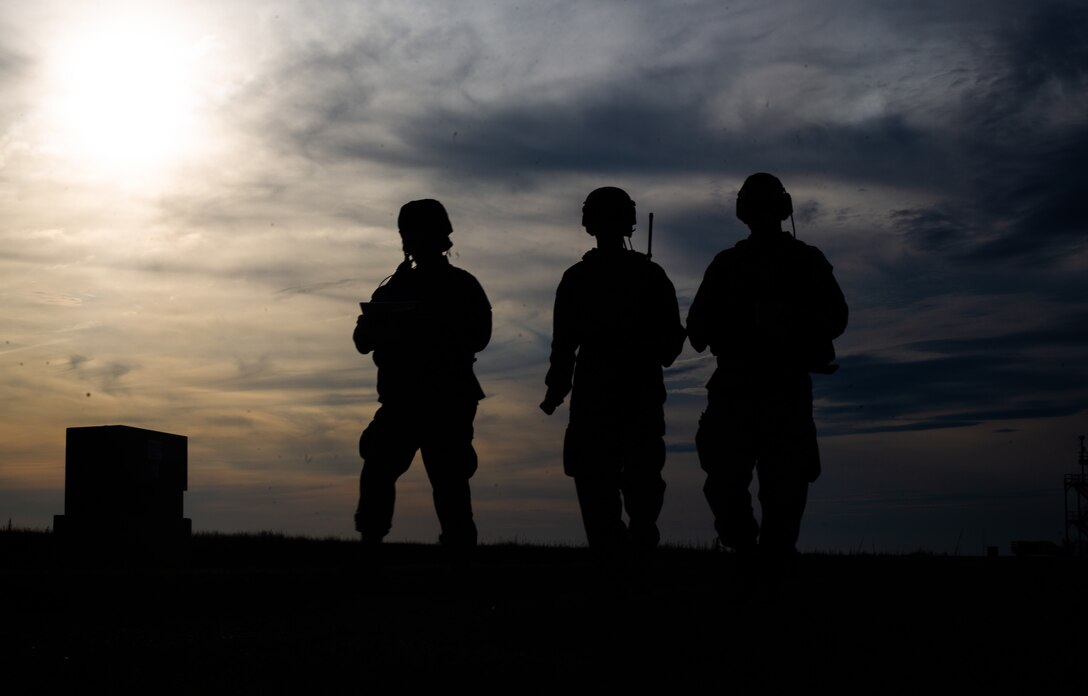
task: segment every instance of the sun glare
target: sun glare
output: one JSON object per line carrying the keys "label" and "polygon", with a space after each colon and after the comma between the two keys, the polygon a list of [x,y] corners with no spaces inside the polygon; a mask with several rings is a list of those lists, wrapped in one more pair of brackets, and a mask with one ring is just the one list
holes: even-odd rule
{"label": "sun glare", "polygon": [[208,38],[188,37],[165,22],[142,19],[101,24],[66,38],[55,47],[50,65],[48,95],[46,99],[47,145],[50,152],[76,166],[85,175],[110,178],[155,178],[200,149],[200,66],[209,44]]}

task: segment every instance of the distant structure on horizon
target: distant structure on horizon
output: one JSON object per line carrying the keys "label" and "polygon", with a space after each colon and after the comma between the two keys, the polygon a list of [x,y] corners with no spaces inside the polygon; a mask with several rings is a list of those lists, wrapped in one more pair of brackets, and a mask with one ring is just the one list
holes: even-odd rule
{"label": "distant structure on horizon", "polygon": [[[1064,476],[1065,498],[1065,538],[1067,547],[1078,555],[1084,555],[1086,543],[1088,539],[1088,453],[1085,446],[1085,435],[1080,435],[1080,447],[1078,459],[1080,473],[1069,473]],[[1071,537],[1071,533],[1075,529],[1075,542]]]}
{"label": "distant structure on horizon", "polygon": [[123,425],[67,428],[66,435],[64,515],[54,515],[54,531],[66,539],[91,537],[98,543],[126,543],[155,547],[187,538],[191,535],[191,521],[183,515],[183,495],[187,488],[187,437]]}

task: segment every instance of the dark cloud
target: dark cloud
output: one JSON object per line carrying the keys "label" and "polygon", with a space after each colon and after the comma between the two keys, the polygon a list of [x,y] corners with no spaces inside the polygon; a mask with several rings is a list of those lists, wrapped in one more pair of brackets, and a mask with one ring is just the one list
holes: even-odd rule
{"label": "dark cloud", "polygon": [[901,229],[911,247],[921,249],[931,253],[946,254],[961,251],[964,246],[969,243],[975,229],[957,217],[960,213],[943,204],[924,209],[904,209],[891,211],[890,218],[894,226]]}
{"label": "dark cloud", "polygon": [[692,453],[696,452],[696,448],[694,442],[683,441],[685,442],[671,442],[666,445],[666,451],[672,453],[678,454],[685,453]]}
{"label": "dark cloud", "polygon": [[[334,406],[352,403],[365,402],[370,395],[360,389],[366,382],[364,375],[372,377],[373,373],[368,371],[364,372],[362,364],[347,368],[328,368],[315,371],[302,370],[274,363],[266,356],[253,360],[236,360],[237,375],[233,378],[216,382],[222,388],[255,394],[268,393],[291,393],[293,402],[322,403]],[[347,384],[356,390],[349,396],[342,393]],[[350,326],[344,339],[347,344],[350,336]]]}
{"label": "dark cloud", "polygon": [[276,294],[293,295],[302,295],[306,294],[321,295],[326,295],[326,289],[340,287],[353,283],[355,279],[342,279],[338,280],[314,283],[304,286],[296,286],[279,289]]}
{"label": "dark cloud", "polygon": [[[766,103],[768,127],[761,127],[761,114],[750,115],[748,124],[726,127],[714,122],[715,98],[745,74],[726,70],[713,59],[666,66],[635,60],[612,75],[601,74],[561,92],[539,91],[494,67],[493,50],[474,32],[460,25],[430,34],[373,31],[347,45],[307,45],[302,53],[282,62],[271,75],[248,90],[248,99],[258,105],[275,96],[277,108],[269,112],[251,106],[266,140],[282,151],[322,162],[356,161],[433,170],[504,182],[507,186],[534,187],[547,178],[570,172],[683,174],[727,171],[739,176],[758,170],[842,176],[892,183],[916,182],[921,173],[937,184],[956,168],[945,165],[954,159],[956,138],[910,125],[901,113],[889,113],[850,123],[800,118],[794,112],[798,97],[772,85],[765,86],[777,99]],[[477,98],[465,84],[493,73],[503,76],[502,91]],[[830,66],[840,60],[831,49],[813,51],[808,60]],[[392,78],[377,79],[376,60]],[[438,49],[444,57],[440,65],[431,58]]]}
{"label": "dark cloud", "polygon": [[117,360],[113,360],[97,368],[87,368],[77,369],[78,372],[98,383],[98,391],[114,396],[127,394],[130,386],[125,382],[124,378],[135,370],[138,366],[134,364]]}
{"label": "dark cloud", "polygon": [[1025,166],[1014,178],[993,181],[994,187],[987,190],[983,202],[990,227],[1001,231],[968,253],[969,260],[1002,262],[1047,270],[1072,255],[1088,251],[1088,225],[1083,214],[1083,164],[1088,155],[1088,125],[1056,141],[1043,145],[1037,150],[1018,153]]}
{"label": "dark cloud", "polygon": [[1053,0],[1049,2],[1031,4],[1024,22],[1009,22],[1003,30],[1010,53],[1010,62],[1015,68],[1012,76],[1024,92],[1044,90],[1052,80],[1083,85],[1088,79],[1088,45],[1083,40],[1083,30],[1088,24],[1088,6],[1077,0]]}
{"label": "dark cloud", "polygon": [[[662,102],[621,86],[580,103],[578,94],[564,102],[526,105],[501,105],[475,113],[423,113],[405,120],[400,129],[401,138],[413,147],[412,164],[496,180],[512,186],[536,186],[567,173],[586,172],[615,176],[656,174],[662,178],[700,174],[736,179],[738,183],[753,171],[781,172],[783,177],[830,177],[868,181],[872,184],[901,185],[921,179],[953,189],[948,162],[956,156],[945,133],[921,131],[896,114],[858,124],[828,124],[816,126],[801,123],[785,132],[779,130],[731,132],[712,127],[703,114],[705,104]],[[329,157],[358,155],[350,148],[336,147]],[[810,204],[800,210],[810,215],[816,212]],[[396,163],[406,164],[401,152]],[[369,150],[365,157],[381,156]]]}
{"label": "dark cloud", "polygon": [[943,353],[938,357],[909,360],[895,360],[872,355],[855,355],[841,358],[842,370],[831,378],[816,378],[817,396],[824,400],[819,415],[831,426],[824,430],[829,434],[890,432],[967,426],[990,421],[1042,418],[1076,414],[1088,406],[1088,366],[1078,359],[1067,362],[1047,356],[1045,351],[1055,344],[1076,347],[1071,356],[1088,353],[1088,336],[1080,328],[1067,332],[1037,331],[978,339],[929,341],[915,344],[925,351]]}
{"label": "dark cloud", "polygon": [[1014,331],[998,336],[990,336],[966,339],[935,339],[911,343],[906,347],[920,351],[953,354],[977,354],[982,351],[992,351],[996,349],[1007,355],[1016,355],[1033,351],[1039,352],[1058,347],[1074,349],[1066,354],[1077,356],[1088,354],[1088,309],[1082,309],[1073,313],[1060,316],[1048,326],[1024,331]]}
{"label": "dark cloud", "polygon": [[76,370],[89,361],[93,359],[93,358],[81,355],[75,354],[69,357],[69,370]]}
{"label": "dark cloud", "polygon": [[940,207],[910,211],[897,211],[896,222],[905,227],[912,243],[922,250],[953,253],[968,263],[997,263],[1049,269],[1071,254],[1085,252],[1088,229],[1079,210],[1083,189],[1082,167],[1088,152],[1088,123],[1081,117],[1088,101],[1088,45],[1076,39],[1088,26],[1088,8],[1081,3],[1052,2],[1033,5],[1022,21],[1007,21],[997,36],[999,41],[989,55],[992,79],[982,82],[969,92],[973,98],[962,105],[957,124],[963,141],[954,151],[965,160],[955,167],[969,175]]}
{"label": "dark cloud", "polygon": [[30,62],[27,57],[6,47],[0,46],[0,85],[5,85],[16,81],[21,78],[26,70],[29,66]]}

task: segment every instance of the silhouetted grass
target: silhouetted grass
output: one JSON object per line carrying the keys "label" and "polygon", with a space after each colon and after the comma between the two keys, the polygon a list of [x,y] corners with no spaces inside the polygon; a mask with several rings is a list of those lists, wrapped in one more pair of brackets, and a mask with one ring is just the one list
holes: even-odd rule
{"label": "silhouetted grass", "polygon": [[332,683],[347,679],[353,690],[408,690],[425,682],[471,685],[475,692],[557,693],[579,684],[614,684],[627,689],[663,679],[671,692],[764,688],[801,674],[806,686],[933,685],[976,690],[987,685],[1031,684],[1031,688],[1083,692],[1084,621],[1088,620],[1085,562],[1069,558],[953,557],[937,555],[810,554],[801,558],[776,596],[757,580],[747,582],[735,556],[702,548],[666,547],[638,571],[602,575],[585,548],[508,543],[479,547],[470,564],[455,563],[434,544],[389,544],[376,567],[352,541],[265,534],[195,534],[179,558],[113,556],[112,563],[74,563],[48,532],[0,529],[0,593],[5,609],[0,651],[8,686],[31,678],[42,693],[102,687],[147,692],[321,692],[344,689]]}

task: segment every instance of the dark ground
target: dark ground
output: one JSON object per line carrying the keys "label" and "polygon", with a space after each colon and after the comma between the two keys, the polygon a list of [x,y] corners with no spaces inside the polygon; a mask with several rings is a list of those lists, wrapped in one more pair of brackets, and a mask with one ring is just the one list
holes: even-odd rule
{"label": "dark ground", "polygon": [[782,685],[890,692],[956,688],[1022,687],[1036,693],[1088,693],[1088,564],[1072,558],[811,555],[802,557],[778,597],[742,591],[734,556],[707,550],[662,548],[639,582],[623,592],[603,588],[585,549],[508,546],[481,547],[470,568],[452,567],[434,546],[388,545],[381,574],[359,563],[357,544],[266,536],[195,535],[185,553],[157,563],[125,552],[106,559],[62,553],[52,533],[0,531],[0,589],[3,599],[0,693],[85,692],[93,688],[148,693],[388,693],[433,684],[468,685],[473,693],[638,692],[690,693]]}

